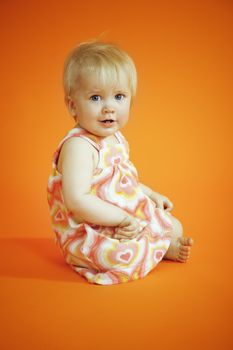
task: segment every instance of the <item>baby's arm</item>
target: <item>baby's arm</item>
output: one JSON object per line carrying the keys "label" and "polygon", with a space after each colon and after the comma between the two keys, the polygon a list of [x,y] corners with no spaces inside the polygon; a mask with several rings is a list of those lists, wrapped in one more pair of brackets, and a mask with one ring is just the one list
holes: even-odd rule
{"label": "baby's arm", "polygon": [[167,211],[171,211],[173,208],[173,203],[166,197],[154,191],[150,188],[141,183],[140,182],[140,186],[143,192],[155,203],[157,207],[163,209]]}
{"label": "baby's arm", "polygon": [[75,221],[75,216],[83,219],[83,220],[94,224],[106,226],[119,226],[129,215],[126,211],[114,205],[104,201],[92,194],[90,194],[91,188],[91,181],[93,176],[94,166],[94,148],[87,141],[80,138],[71,138],[64,143],[60,155],[60,161],[62,176],[62,189],[65,205],[73,213],[73,217]]}

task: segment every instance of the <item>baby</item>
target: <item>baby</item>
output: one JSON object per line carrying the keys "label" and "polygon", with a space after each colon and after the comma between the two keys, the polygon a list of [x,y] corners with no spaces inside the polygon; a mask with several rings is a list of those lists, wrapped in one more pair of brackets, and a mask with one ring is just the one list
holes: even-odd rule
{"label": "baby", "polygon": [[193,242],[192,238],[183,236],[181,223],[169,213],[174,207],[169,199],[139,182],[137,171],[130,159],[128,143],[120,131],[126,125],[136,91],[137,79],[136,69],[132,58],[115,44],[91,41],[79,45],[67,57],[64,68],[64,81],[65,103],[76,124],[61,141],[53,157],[53,172],[49,178],[47,190],[53,229],[56,235],[56,240],[62,251],[66,262],[89,282],[104,285],[109,285],[132,281],[146,276],[163,258],[181,262],[187,262]]}

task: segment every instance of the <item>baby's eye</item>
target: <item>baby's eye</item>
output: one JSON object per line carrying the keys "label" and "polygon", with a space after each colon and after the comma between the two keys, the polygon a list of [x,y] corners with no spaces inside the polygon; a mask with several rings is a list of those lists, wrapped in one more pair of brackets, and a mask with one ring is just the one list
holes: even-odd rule
{"label": "baby's eye", "polygon": [[94,95],[89,98],[93,101],[99,101],[100,100],[100,96],[98,95]]}
{"label": "baby's eye", "polygon": [[123,94],[119,94],[115,95],[116,100],[121,100],[126,96]]}

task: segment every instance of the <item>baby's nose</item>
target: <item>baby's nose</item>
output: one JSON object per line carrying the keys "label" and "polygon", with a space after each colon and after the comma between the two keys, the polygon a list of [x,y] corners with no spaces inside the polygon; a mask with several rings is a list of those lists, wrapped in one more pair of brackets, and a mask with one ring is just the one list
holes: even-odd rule
{"label": "baby's nose", "polygon": [[111,114],[115,112],[115,111],[112,101],[108,100],[107,99],[104,103],[103,108],[103,112],[104,114],[111,113]]}
{"label": "baby's nose", "polygon": [[110,113],[114,113],[114,108],[110,106],[105,106],[103,109],[103,113],[105,114]]}

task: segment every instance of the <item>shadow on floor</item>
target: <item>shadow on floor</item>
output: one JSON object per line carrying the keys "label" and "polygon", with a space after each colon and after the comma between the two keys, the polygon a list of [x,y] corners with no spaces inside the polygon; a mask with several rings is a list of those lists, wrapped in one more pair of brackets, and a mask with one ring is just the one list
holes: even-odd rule
{"label": "shadow on floor", "polygon": [[0,258],[0,276],[26,278],[35,278],[48,280],[67,281],[82,283],[87,283],[84,279],[72,270],[65,262],[61,252],[53,239],[41,238],[14,238],[10,239],[0,239],[0,246],[1,251]]}

